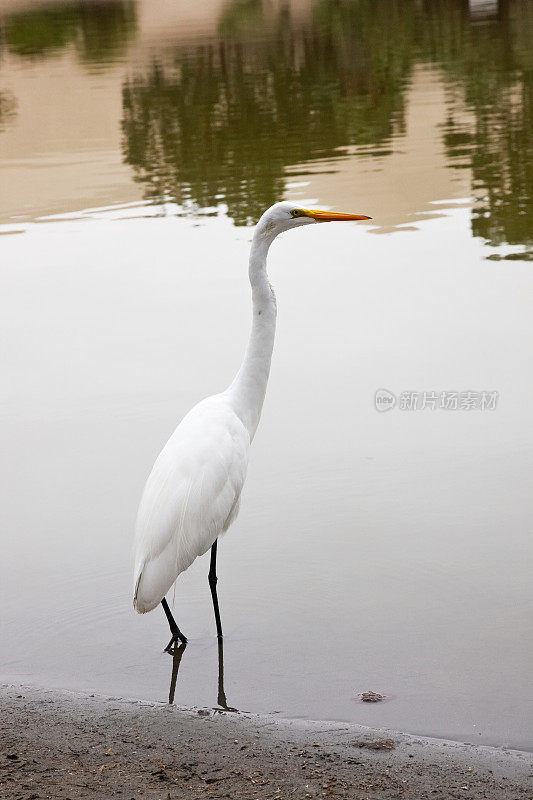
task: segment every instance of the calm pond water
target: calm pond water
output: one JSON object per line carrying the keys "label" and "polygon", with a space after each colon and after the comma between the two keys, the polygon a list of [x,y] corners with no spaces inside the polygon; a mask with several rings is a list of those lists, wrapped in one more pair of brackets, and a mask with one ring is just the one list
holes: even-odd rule
{"label": "calm pond water", "polygon": [[[208,558],[199,559],[177,583],[174,612],[190,643],[174,660],[161,651],[169,636],[161,610],[139,618],[131,608],[131,540],[138,499],[154,458],[181,417],[199,398],[225,388],[238,367],[248,334],[249,304],[246,263],[253,222],[278,198],[372,215],[369,225],[318,226],[284,235],[272,249],[270,275],[278,296],[279,322],[271,379],[238,520],[219,547],[219,591],[224,627],[224,689],[229,707],[383,726],[477,742],[531,748],[531,600],[533,331],[532,218],[533,5],[525,0],[490,2],[387,0],[263,2],[31,2],[4,0],[0,14],[0,224],[2,604],[0,678],[56,686],[210,707],[222,702],[219,658],[207,580]],[[387,695],[387,703],[363,704],[357,697],[368,689]],[[375,409],[380,397],[397,401],[387,413]]]}

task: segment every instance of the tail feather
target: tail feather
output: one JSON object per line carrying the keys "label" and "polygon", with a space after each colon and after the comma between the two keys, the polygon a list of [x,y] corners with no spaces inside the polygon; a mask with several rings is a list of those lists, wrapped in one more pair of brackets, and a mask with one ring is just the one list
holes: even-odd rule
{"label": "tail feather", "polygon": [[143,572],[143,568],[142,566],[134,583],[133,608],[139,612],[137,613],[144,613],[139,610],[138,605],[138,598],[139,588],[142,577]]}
{"label": "tail feather", "polygon": [[154,559],[149,559],[143,563],[138,572],[138,576],[134,582],[134,608],[138,613],[143,614],[155,609],[168,592],[176,579],[173,562],[168,548]]}

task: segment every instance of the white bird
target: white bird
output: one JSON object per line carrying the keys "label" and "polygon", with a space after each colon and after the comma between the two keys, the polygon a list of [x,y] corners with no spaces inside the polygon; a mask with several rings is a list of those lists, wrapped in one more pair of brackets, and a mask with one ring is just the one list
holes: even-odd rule
{"label": "white bird", "polygon": [[223,637],[216,590],[216,553],[218,536],[227,530],[238,514],[240,497],[246,476],[250,446],[259,422],[269,376],[276,324],[276,299],[267,275],[266,262],[269,248],[277,234],[302,225],[330,221],[369,220],[368,216],[305,209],[288,202],[280,202],[268,209],[261,217],[254,232],[249,261],[249,278],[252,290],[253,321],[250,337],[242,364],[234,380],[226,390],[201,401],[183,418],[158,457],[148,478],[139,507],[135,530],[134,607],[140,614],[151,611],[161,602],[173,634],[167,650],[178,640],[187,641],[176,624],[165,597],[179,575],[187,569],[197,557],[211,549],[209,580],[213,602],[218,638]]}

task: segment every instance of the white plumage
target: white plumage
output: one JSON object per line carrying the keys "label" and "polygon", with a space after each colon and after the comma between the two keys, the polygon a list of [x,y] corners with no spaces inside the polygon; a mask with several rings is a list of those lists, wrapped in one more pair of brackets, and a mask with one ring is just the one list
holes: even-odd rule
{"label": "white plumage", "polygon": [[138,513],[135,538],[134,607],[140,613],[150,612],[162,601],[173,635],[169,648],[177,639],[186,640],[179,630],[164,599],[177,578],[193,561],[213,546],[210,579],[218,636],[222,635],[216,590],[215,562],[217,537],[226,530],[237,515],[248,462],[249,448],[259,422],[268,380],[276,325],[276,301],[266,273],[266,261],[270,244],[279,233],[303,225],[323,221],[369,219],[365,216],[303,209],[285,201],[274,205],[263,214],[256,227],[250,252],[249,277],[252,289],[253,320],[250,337],[242,366],[227,391],[202,401],[185,416],[158,457],[144,489]]}
{"label": "white plumage", "polygon": [[188,413],[174,432],[156,461],[143,492],[136,523],[135,566],[135,607],[141,614],[153,610],[169,590],[179,574],[187,569],[197,557],[207,552],[219,535],[226,530],[237,515],[240,496],[246,474],[250,444],[249,432],[234,411],[226,394],[220,394],[203,400]]}

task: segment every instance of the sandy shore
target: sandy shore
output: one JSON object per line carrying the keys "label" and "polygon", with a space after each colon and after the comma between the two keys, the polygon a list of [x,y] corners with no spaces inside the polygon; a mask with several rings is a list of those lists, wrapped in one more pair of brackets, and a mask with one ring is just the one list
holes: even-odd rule
{"label": "sandy shore", "polygon": [[203,709],[185,709],[167,705],[18,686],[1,687],[0,742],[0,797],[8,799],[95,798],[121,797],[127,800],[208,797],[295,799],[314,798],[388,798],[518,800],[533,797],[533,754],[374,730],[350,724],[313,722]]}

